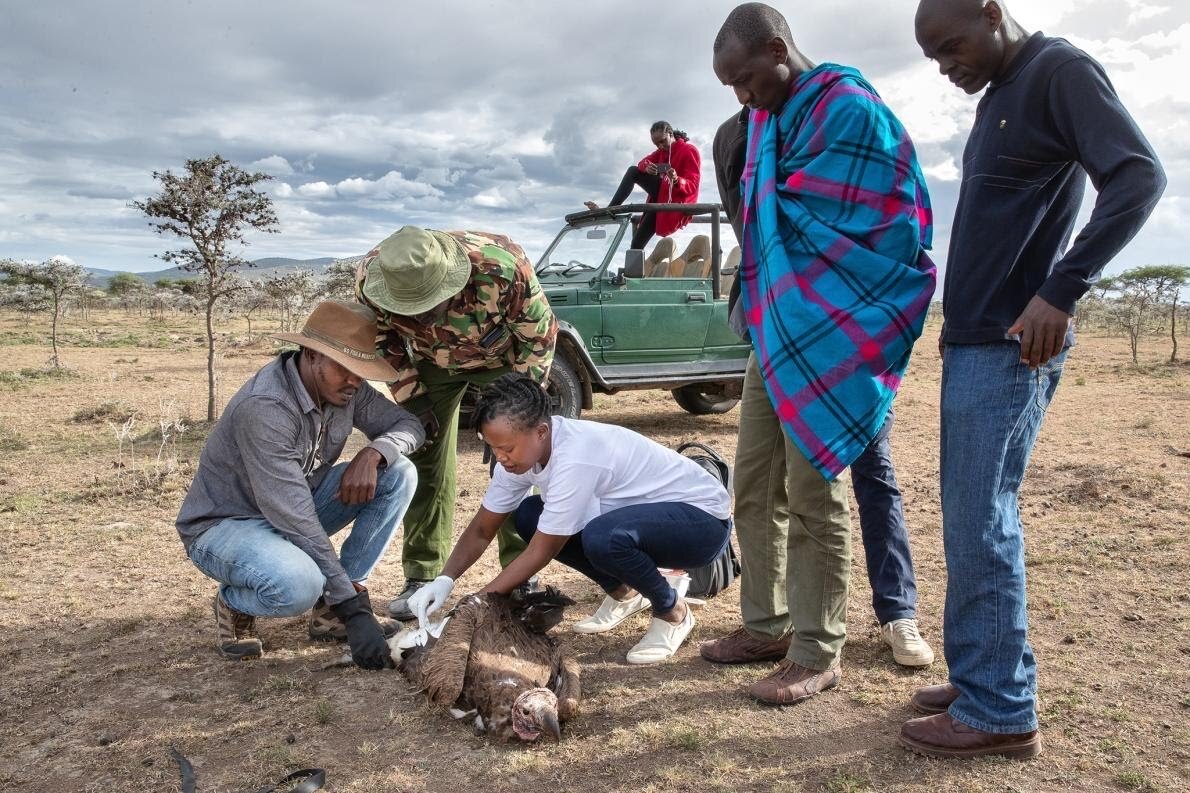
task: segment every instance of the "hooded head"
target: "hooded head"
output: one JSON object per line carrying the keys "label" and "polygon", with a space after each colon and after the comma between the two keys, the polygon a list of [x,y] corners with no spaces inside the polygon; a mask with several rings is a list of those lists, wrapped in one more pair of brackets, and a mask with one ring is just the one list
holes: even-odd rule
{"label": "hooded head", "polygon": [[557,711],[558,703],[556,695],[547,688],[533,688],[521,693],[514,702],[511,712],[512,728],[515,735],[522,741],[535,741],[544,734],[556,742],[560,740],[560,728]]}

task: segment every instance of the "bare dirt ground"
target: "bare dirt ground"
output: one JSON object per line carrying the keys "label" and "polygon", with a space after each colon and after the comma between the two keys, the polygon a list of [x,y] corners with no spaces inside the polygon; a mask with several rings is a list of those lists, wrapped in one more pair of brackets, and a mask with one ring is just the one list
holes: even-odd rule
{"label": "bare dirt ground", "polygon": [[[255,789],[300,766],[325,766],[333,791],[560,790],[740,790],[915,791],[1186,790],[1190,784],[1190,595],[1187,583],[1190,539],[1190,366],[1165,366],[1168,341],[1149,339],[1143,368],[1130,366],[1124,340],[1087,335],[1073,353],[1034,456],[1021,501],[1027,536],[1032,640],[1037,654],[1045,754],[1034,763],[929,761],[898,749],[894,739],[914,687],[946,679],[944,661],[917,673],[894,665],[875,628],[856,524],[848,643],[841,686],[799,707],[767,710],[745,697],[746,686],[767,672],[765,666],[716,667],[699,660],[696,644],[732,629],[740,617],[734,588],[701,609],[692,639],[669,664],[631,668],[622,659],[645,627],[645,616],[600,637],[559,633],[584,664],[584,708],[559,745],[508,748],[477,737],[413,695],[398,674],[322,669],[341,648],[307,642],[303,619],[263,621],[266,658],[235,665],[214,652],[210,600],[214,587],[185,558],[172,524],[205,434],[195,425],[158,462],[160,418],[201,418],[205,409],[205,363],[197,321],[158,321],[115,313],[67,324],[69,377],[38,377],[49,355],[40,318],[0,316],[0,744],[0,789],[21,791],[171,791],[180,785],[167,749],[174,745],[193,761],[202,791]],[[941,549],[937,477],[939,367],[929,329],[900,395],[894,445],[914,543],[923,630],[941,655],[941,616],[946,578]],[[695,417],[684,414],[663,391],[598,397],[589,418],[622,423],[667,445],[700,438],[732,457],[738,416]],[[223,348],[220,404],[268,357],[269,343]],[[475,440],[461,441],[459,527],[477,507],[487,478]],[[591,612],[600,598],[595,586],[553,564],[544,576],[580,600],[570,620]],[[370,583],[379,603],[402,587],[397,541]],[[480,587],[495,570],[494,552],[460,583],[459,593]],[[121,446],[115,431],[131,410],[136,416]]]}

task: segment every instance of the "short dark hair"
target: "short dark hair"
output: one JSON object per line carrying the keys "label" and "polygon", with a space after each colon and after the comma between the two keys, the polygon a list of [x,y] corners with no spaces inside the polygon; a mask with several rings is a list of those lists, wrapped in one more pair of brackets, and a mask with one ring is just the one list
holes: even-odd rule
{"label": "short dark hair", "polygon": [[517,431],[526,431],[549,419],[550,411],[549,399],[544,389],[532,378],[522,373],[509,373],[501,376],[484,388],[476,404],[474,415],[474,425],[481,433],[484,425],[500,417],[507,418]]}
{"label": "short dark hair", "polygon": [[736,39],[751,52],[757,51],[775,38],[782,38],[789,47],[793,46],[792,34],[786,20],[782,14],[772,7],[760,2],[751,2],[739,5],[731,11],[717,34],[713,48],[714,53],[718,53],[730,39]]}

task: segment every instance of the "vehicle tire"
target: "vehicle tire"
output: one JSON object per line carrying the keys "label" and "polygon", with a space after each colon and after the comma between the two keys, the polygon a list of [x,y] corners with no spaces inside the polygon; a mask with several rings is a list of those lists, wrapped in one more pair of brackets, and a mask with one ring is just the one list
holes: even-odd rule
{"label": "vehicle tire", "polygon": [[702,384],[692,384],[672,390],[673,396],[678,405],[691,414],[698,415],[722,414],[728,412],[738,404],[738,399],[725,397],[719,394],[705,392]]}
{"label": "vehicle tire", "polygon": [[560,355],[556,355],[546,384],[551,406],[551,414],[573,419],[578,419],[582,408],[582,384],[574,369],[566,358]]}

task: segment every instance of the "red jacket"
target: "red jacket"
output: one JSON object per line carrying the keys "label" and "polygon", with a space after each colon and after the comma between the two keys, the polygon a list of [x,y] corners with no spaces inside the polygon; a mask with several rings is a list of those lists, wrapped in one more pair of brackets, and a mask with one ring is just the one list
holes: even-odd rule
{"label": "red jacket", "polygon": [[[669,163],[673,167],[677,177],[677,181],[672,184],[663,177],[657,203],[696,203],[698,199],[701,169],[701,158],[698,150],[693,144],[676,137],[668,152],[659,148],[638,162],[638,168],[643,172],[650,163]],[[657,212],[656,231],[659,236],[664,237],[668,236],[689,223],[691,216],[675,212]]]}

